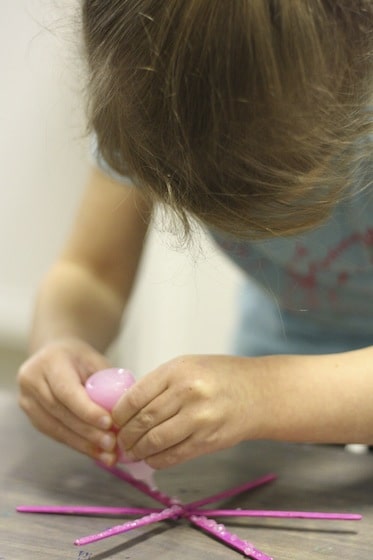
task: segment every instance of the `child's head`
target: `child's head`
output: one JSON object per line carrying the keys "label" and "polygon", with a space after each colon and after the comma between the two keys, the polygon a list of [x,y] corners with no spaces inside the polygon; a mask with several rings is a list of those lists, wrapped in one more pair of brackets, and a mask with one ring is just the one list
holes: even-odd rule
{"label": "child's head", "polygon": [[90,118],[103,156],[116,171],[131,175],[152,197],[173,206],[187,225],[186,216],[190,213],[207,224],[239,236],[262,236],[287,234],[311,227],[325,218],[346,186],[347,171],[356,138],[368,129],[372,58],[373,4],[370,0],[134,0],[84,0],[83,5],[83,28],[90,75]]}

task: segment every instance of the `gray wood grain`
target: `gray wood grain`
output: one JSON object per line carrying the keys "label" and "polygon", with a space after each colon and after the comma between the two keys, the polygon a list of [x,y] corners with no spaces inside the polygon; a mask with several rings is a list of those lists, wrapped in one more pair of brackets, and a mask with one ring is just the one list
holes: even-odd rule
{"label": "gray wood grain", "polygon": [[[124,518],[80,517],[15,513],[16,506],[22,504],[42,504],[138,506],[155,505],[151,500],[95,466],[89,459],[50,440],[35,431],[18,408],[14,394],[5,392],[0,393],[0,560],[104,560],[110,558],[141,560],[150,558],[166,560],[233,560],[243,557],[183,522],[167,522],[108,539],[82,548],[75,547],[72,542],[77,538],[123,522]],[[277,560],[372,560],[373,545],[373,455],[358,456],[349,454],[339,448],[305,445],[275,444],[267,442],[252,442],[217,454],[197,459],[179,467],[158,473],[157,480],[162,490],[187,502],[209,495],[267,473],[274,472],[280,476],[275,483],[220,504],[225,507],[238,507],[252,509],[282,509],[355,512],[364,514],[361,522],[257,519],[223,520],[227,527]]]}

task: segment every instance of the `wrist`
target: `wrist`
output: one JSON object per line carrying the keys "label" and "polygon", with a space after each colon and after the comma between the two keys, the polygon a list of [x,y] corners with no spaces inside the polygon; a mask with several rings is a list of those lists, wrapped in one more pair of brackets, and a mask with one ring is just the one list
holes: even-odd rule
{"label": "wrist", "polygon": [[373,347],[339,354],[319,355],[285,355],[257,358],[261,375],[257,376],[253,385],[255,398],[253,411],[257,416],[256,422],[258,436],[263,439],[298,442],[329,443],[364,443],[371,444],[373,440]]}

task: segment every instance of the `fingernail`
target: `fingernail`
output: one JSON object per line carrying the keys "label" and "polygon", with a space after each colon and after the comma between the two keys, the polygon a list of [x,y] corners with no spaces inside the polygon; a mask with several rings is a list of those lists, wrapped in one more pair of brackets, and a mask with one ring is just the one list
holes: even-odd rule
{"label": "fingernail", "polygon": [[113,448],[115,444],[115,439],[113,435],[109,434],[105,434],[100,440],[100,447],[105,450],[107,451],[111,451]]}
{"label": "fingernail", "polygon": [[100,417],[98,424],[101,429],[109,429],[112,423],[111,417],[107,415]]}
{"label": "fingernail", "polygon": [[122,451],[123,454],[127,460],[131,462],[135,462],[136,460],[136,458],[133,452],[129,450],[125,450],[127,451]]}
{"label": "fingernail", "polygon": [[134,454],[131,450],[127,450],[124,446],[122,441],[118,441],[118,446],[120,453],[120,458],[121,462],[126,463],[136,462],[137,460]]}
{"label": "fingernail", "polygon": [[115,462],[115,461],[116,458],[114,454],[110,453],[102,452],[104,453],[100,453],[98,457],[100,461],[108,466],[112,466]]}

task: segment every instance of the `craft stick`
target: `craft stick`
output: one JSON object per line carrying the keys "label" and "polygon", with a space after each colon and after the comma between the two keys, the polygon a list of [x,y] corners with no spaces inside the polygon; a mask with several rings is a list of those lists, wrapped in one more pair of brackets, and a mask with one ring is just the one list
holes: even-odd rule
{"label": "craft stick", "polygon": [[50,514],[73,515],[99,516],[102,515],[143,515],[163,511],[158,508],[145,508],[123,507],[90,506],[41,506],[37,505],[35,506],[21,505],[16,508],[16,511],[24,513],[37,513]]}
{"label": "craft stick", "polygon": [[132,530],[158,522],[172,518],[177,519],[183,510],[178,506],[172,506],[171,508],[167,508],[157,513],[152,513],[141,518],[127,522],[124,524],[114,526],[97,534],[91,535],[77,539],[73,544],[80,546],[86,545],[109,537],[131,531]]}
{"label": "craft stick", "polygon": [[240,494],[246,491],[252,490],[262,485],[269,483],[273,481],[277,478],[275,474],[269,474],[255,480],[236,487],[232,488],[211,496],[190,503],[185,506],[188,510],[192,509],[193,510],[205,505]]}
{"label": "craft stick", "polygon": [[171,507],[177,503],[176,500],[157,490],[152,489],[145,483],[133,477],[129,474],[123,470],[117,467],[109,467],[104,464],[100,462],[95,462],[99,467],[109,472],[120,479],[125,481],[143,493],[157,501],[163,505]]}
{"label": "craft stick", "polygon": [[188,513],[191,515],[199,515],[202,511],[204,515],[208,516],[223,517],[253,517],[276,518],[294,518],[311,519],[334,520],[357,521],[362,519],[362,515],[346,513],[331,513],[315,512],[293,511],[249,510],[234,509],[210,510],[188,509]]}
{"label": "craft stick", "polygon": [[215,521],[204,516],[196,515],[192,515],[188,518],[193,524],[209,534],[223,542],[230,547],[235,549],[254,560],[274,560],[256,548],[253,544],[241,539],[236,535],[227,530],[224,525],[219,524]]}

